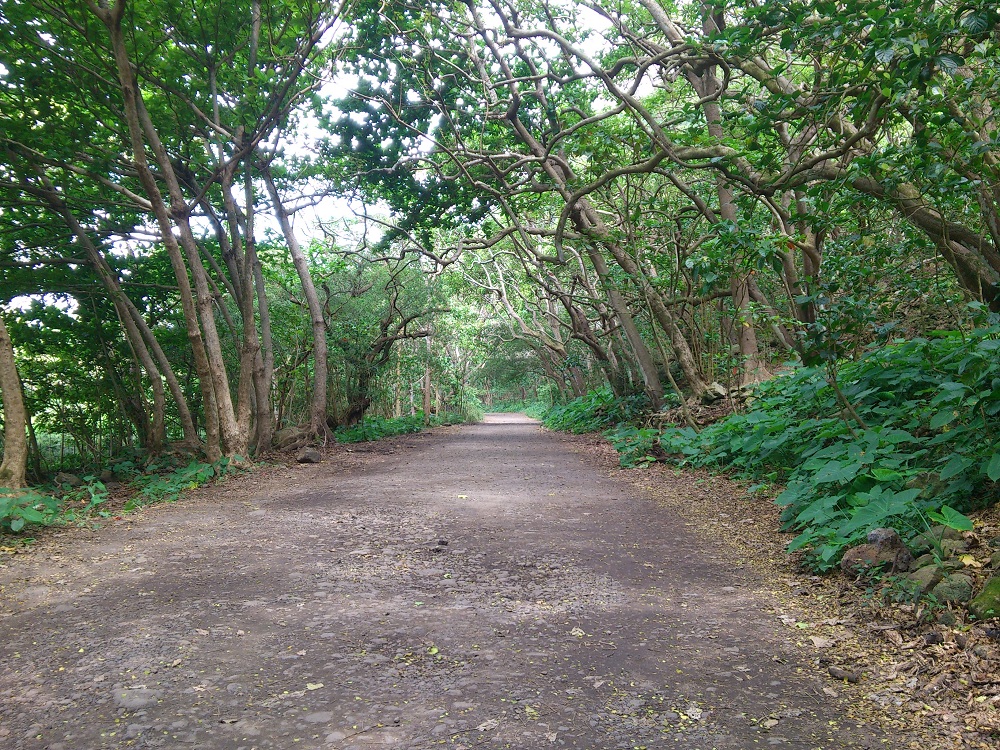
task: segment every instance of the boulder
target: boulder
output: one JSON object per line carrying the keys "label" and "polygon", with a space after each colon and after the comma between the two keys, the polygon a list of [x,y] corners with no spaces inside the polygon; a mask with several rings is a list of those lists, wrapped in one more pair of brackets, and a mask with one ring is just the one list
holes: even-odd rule
{"label": "boulder", "polygon": [[288,448],[301,440],[305,434],[305,430],[298,426],[290,426],[277,431],[274,435],[272,442],[278,449]]}
{"label": "boulder", "polygon": [[71,487],[78,487],[82,486],[83,482],[78,476],[68,473],[58,472],[55,477],[55,482],[60,485],[68,485]]}
{"label": "boulder", "polygon": [[916,590],[922,595],[932,590],[944,578],[944,571],[936,565],[932,564],[923,566],[908,574],[906,579],[912,586]]}
{"label": "boulder", "polygon": [[296,455],[296,462],[303,464],[311,464],[320,463],[322,460],[322,454],[314,448],[305,448]]}
{"label": "boulder", "polygon": [[967,575],[956,573],[947,576],[931,589],[931,593],[940,603],[962,603],[967,602],[972,598],[973,590],[973,580]]}
{"label": "boulder", "polygon": [[991,618],[1000,616],[1000,576],[995,576],[989,580],[981,593],[973,599],[968,605],[968,610],[971,615],[979,620],[985,620]]}
{"label": "boulder", "polygon": [[964,539],[945,539],[940,542],[942,557],[945,558],[954,557],[968,551],[968,545]]}
{"label": "boulder", "polygon": [[701,397],[702,404],[708,405],[719,401],[727,397],[728,393],[727,389],[718,382],[714,382],[709,384],[705,392]]}
{"label": "boulder", "polygon": [[991,566],[993,569],[1000,570],[1000,549],[991,555]]}
{"label": "boulder", "polygon": [[877,528],[868,533],[868,544],[863,544],[850,549],[845,553],[841,561],[841,569],[847,574],[856,576],[869,571],[879,571],[904,572],[908,570],[913,560],[912,556],[895,530],[887,528]]}
{"label": "boulder", "polygon": [[939,546],[944,547],[944,541],[958,542],[964,547],[965,543],[961,532],[943,525],[934,525],[927,531],[920,534],[913,538],[909,547],[918,555],[926,553],[931,553],[937,550]]}

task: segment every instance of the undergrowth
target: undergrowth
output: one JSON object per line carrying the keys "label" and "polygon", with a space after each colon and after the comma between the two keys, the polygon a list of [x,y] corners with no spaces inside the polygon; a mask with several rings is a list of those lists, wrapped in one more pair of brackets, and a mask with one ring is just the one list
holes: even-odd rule
{"label": "undergrowth", "polygon": [[552,407],[543,417],[543,424],[550,429],[578,433],[604,431],[630,422],[648,410],[649,402],[645,395],[639,394],[617,399],[608,386],[591,391],[565,404]]}
{"label": "undergrowth", "polygon": [[[386,437],[420,432],[425,427],[423,413],[418,411],[416,414],[394,418],[368,417],[364,419],[357,424],[349,427],[339,427],[334,432],[334,439],[339,443],[353,443],[377,440]],[[457,413],[448,412],[443,414],[433,415],[430,421],[431,426],[439,426],[460,424],[466,421],[464,417]]]}
{"label": "undergrowth", "polygon": [[781,507],[785,530],[799,532],[788,550],[805,549],[810,566],[822,571],[833,566],[845,548],[861,540],[870,528],[889,525],[911,536],[927,530],[931,520],[952,525],[969,521],[960,513],[995,501],[1000,477],[1000,358],[1000,326],[965,334],[948,332],[931,339],[916,339],[873,350],[859,360],[841,364],[834,389],[825,368],[801,368],[762,385],[755,391],[752,408],[696,432],[689,428],[667,428],[659,438],[661,447],[682,464],[728,470],[760,483],[757,487],[786,484],[776,501]]}
{"label": "undergrowth", "polygon": [[[109,493],[107,485],[96,476],[82,476],[83,484],[78,487],[54,484],[18,490],[0,489],[0,532],[18,533],[33,525],[46,526],[73,523],[85,523],[112,516],[105,506]],[[120,461],[113,466],[115,475],[125,483],[130,496],[120,510],[125,513],[150,504],[176,501],[184,491],[196,488],[226,474],[236,471],[242,460],[224,458],[214,463],[195,461],[185,462],[169,455],[144,464],[137,464],[129,460]]]}

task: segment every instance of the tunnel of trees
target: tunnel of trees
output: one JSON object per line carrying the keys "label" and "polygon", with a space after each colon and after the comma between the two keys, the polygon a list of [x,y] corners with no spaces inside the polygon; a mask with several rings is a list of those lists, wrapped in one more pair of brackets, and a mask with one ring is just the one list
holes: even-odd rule
{"label": "tunnel of trees", "polygon": [[[2,487],[43,483],[54,473],[185,454],[210,464],[263,455],[274,447],[327,442],[335,431],[375,418],[475,415],[513,402],[558,405],[596,391],[698,429],[691,410],[711,401],[745,399],[758,384],[811,367],[834,392],[833,412],[858,440],[876,428],[861,391],[838,385],[843,368],[906,340],[974,341],[972,358],[937,390],[926,438],[960,423],[979,435],[980,455],[955,450],[934,459],[982,463],[982,481],[1000,479],[1000,456],[993,451],[1000,376],[992,364],[1000,299],[1000,151],[995,104],[1000,98],[998,8],[988,2],[709,0],[460,0],[449,2],[286,0],[0,2],[0,381],[3,409]],[[929,376],[909,359],[886,355],[880,364],[908,383]],[[913,411],[901,385],[895,403]]]}

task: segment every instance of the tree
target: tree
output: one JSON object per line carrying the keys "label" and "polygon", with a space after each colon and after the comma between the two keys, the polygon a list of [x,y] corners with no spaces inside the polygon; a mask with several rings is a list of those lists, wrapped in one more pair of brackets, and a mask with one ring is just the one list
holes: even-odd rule
{"label": "tree", "polygon": [[2,316],[0,316],[0,397],[3,403],[4,441],[2,460],[0,464],[0,486],[9,489],[18,489],[24,486],[28,451],[26,432],[27,414],[21,390],[21,385],[15,362],[13,346]]}

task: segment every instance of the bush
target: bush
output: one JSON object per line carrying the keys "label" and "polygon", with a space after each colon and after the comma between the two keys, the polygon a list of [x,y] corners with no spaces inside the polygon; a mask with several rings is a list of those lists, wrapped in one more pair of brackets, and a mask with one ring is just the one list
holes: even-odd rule
{"label": "bush", "polygon": [[16,490],[0,488],[0,530],[18,533],[28,524],[45,525],[51,524],[58,514],[62,503],[56,498],[30,489],[26,490]]}
{"label": "bush", "polygon": [[[420,432],[425,427],[423,413],[419,411],[414,415],[404,416],[396,418],[367,417],[352,427],[339,427],[334,432],[334,438],[339,443],[352,443],[377,440],[386,437]],[[430,418],[431,426],[438,426],[462,424],[468,421],[467,416],[454,412],[446,412]]]}
{"label": "bush", "polygon": [[663,449],[684,464],[728,469],[748,478],[788,484],[775,501],[783,507],[784,529],[799,532],[788,549],[808,549],[810,565],[821,570],[831,568],[845,548],[857,542],[873,527],[891,525],[910,535],[926,530],[928,520],[951,519],[952,523],[965,524],[968,520],[959,512],[995,500],[996,482],[1000,477],[998,434],[1000,407],[1000,327],[989,327],[970,334],[944,333],[933,339],[916,339],[881,348],[841,367],[834,388],[827,379],[828,369],[802,368],[758,387],[750,412],[732,416],[697,433],[688,428],[666,429],[659,440]]}
{"label": "bush", "polygon": [[543,419],[544,425],[550,429],[578,433],[582,433],[607,430],[630,422],[649,409],[649,401],[643,393],[622,398],[615,397],[608,386],[589,392],[585,395],[577,398],[564,405],[557,405],[548,410]]}
{"label": "bush", "polygon": [[123,510],[127,512],[143,506],[160,502],[175,502],[184,491],[191,490],[234,471],[242,462],[241,457],[223,458],[214,463],[192,461],[183,465],[176,465],[167,459],[163,464],[152,463],[147,466],[144,473],[138,474],[132,479],[131,484],[137,490],[136,494],[125,503]]}

